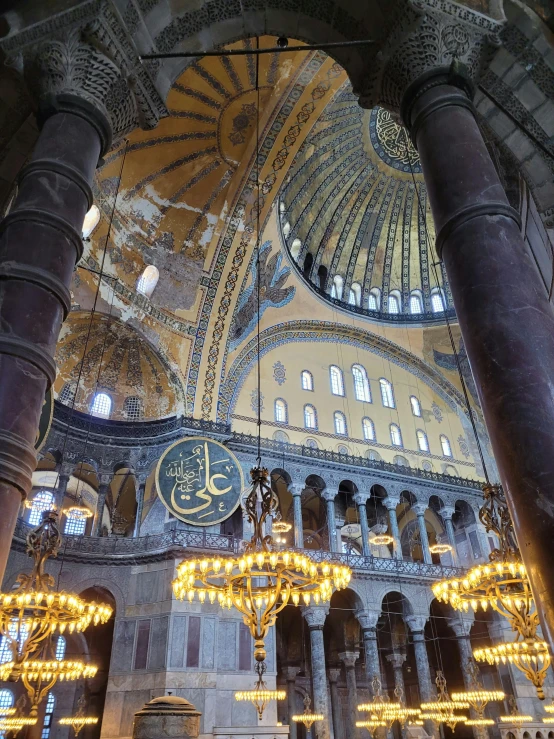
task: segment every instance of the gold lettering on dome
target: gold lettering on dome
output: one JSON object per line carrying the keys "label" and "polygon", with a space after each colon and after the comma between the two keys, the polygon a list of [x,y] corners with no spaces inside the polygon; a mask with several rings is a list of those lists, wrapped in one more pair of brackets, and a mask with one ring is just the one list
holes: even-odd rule
{"label": "gold lettering on dome", "polygon": [[377,137],[386,154],[404,164],[414,166],[419,164],[419,156],[417,151],[413,146],[404,128],[397,123],[392,117],[389,111],[383,108],[379,108],[377,115],[376,130]]}
{"label": "gold lettering on dome", "polygon": [[[176,510],[184,514],[190,514],[197,513],[212,505],[213,500],[212,496],[224,495],[232,489],[232,484],[223,489],[218,489],[215,480],[228,479],[227,475],[222,473],[211,473],[208,443],[194,447],[192,456],[171,463],[166,471],[166,476],[175,477],[175,483],[172,490],[172,503]],[[176,497],[183,501],[191,500],[193,492],[195,497],[207,501],[191,508],[184,507],[177,503]],[[230,461],[226,459],[215,463],[219,464]],[[195,490],[195,484],[201,487]],[[176,496],[176,491],[179,491],[180,495]]]}

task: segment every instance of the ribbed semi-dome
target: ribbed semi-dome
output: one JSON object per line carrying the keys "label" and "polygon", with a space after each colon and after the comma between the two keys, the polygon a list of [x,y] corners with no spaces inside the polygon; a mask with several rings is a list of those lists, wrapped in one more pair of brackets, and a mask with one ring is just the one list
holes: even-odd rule
{"label": "ribbed semi-dome", "polygon": [[279,207],[282,233],[291,256],[310,285],[328,299],[375,319],[398,321],[443,321],[445,310],[452,312],[451,296],[440,267],[433,269],[435,233],[417,152],[409,141],[406,132],[385,109],[362,110],[347,84],[336,96],[315,125],[297,157],[290,176],[282,191]]}

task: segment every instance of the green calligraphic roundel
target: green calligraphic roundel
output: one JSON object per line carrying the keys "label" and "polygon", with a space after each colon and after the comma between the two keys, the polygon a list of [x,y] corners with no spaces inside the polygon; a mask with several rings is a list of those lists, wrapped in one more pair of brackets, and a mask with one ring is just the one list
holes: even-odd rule
{"label": "green calligraphic roundel", "polygon": [[191,437],[180,440],[169,447],[159,460],[156,471],[156,487],[159,496],[172,515],[187,523],[199,526],[207,526],[219,523],[228,518],[238,507],[244,486],[244,480],[241,465],[231,451],[220,443],[205,437]]}
{"label": "green calligraphic roundel", "polygon": [[41,412],[35,443],[35,451],[40,451],[44,444],[49,433],[52,422],[54,406],[54,401],[52,389],[50,388],[46,393]]}

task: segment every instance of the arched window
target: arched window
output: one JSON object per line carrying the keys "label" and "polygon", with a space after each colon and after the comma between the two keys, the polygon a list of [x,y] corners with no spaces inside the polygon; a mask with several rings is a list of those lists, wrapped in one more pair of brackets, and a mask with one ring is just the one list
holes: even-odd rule
{"label": "arched window", "polygon": [[352,371],[354,384],[355,396],[357,400],[370,403],[372,402],[370,388],[366,370],[363,366],[357,364],[352,366]]}
{"label": "arched window", "polygon": [[330,379],[332,394],[340,396],[344,396],[344,383],[342,370],[338,367],[333,365],[329,369],[330,375]]}
{"label": "arched window", "polygon": [[346,417],[343,412],[338,411],[334,411],[334,419],[335,433],[339,435],[347,435]]}
{"label": "arched window", "polygon": [[86,214],[83,222],[82,231],[82,239],[88,239],[98,224],[100,219],[100,211],[97,205],[94,203]]}
{"label": "arched window", "polygon": [[399,426],[395,424],[390,424],[390,433],[391,441],[392,445],[401,447],[403,445],[402,440],[401,431]]}
{"label": "arched window", "polygon": [[434,313],[444,312],[445,308],[444,301],[442,293],[439,288],[435,288],[431,293],[431,308]]}
{"label": "arched window", "polygon": [[392,291],[388,297],[388,312],[391,314],[399,314],[401,311],[401,297],[399,291]]}
{"label": "arched window", "polygon": [[95,395],[90,410],[91,415],[99,417],[108,418],[110,417],[112,406],[112,400],[108,394],[101,392]]}
{"label": "arched window", "polygon": [[338,453],[343,455],[347,455],[350,454],[350,451],[347,446],[343,445],[339,445],[337,449]]}
{"label": "arched window", "polygon": [[287,434],[283,431],[282,430],[278,430],[274,432],[273,437],[274,440],[280,443],[287,443],[289,442],[289,438]]}
{"label": "arched window", "polygon": [[5,664],[5,663],[13,660],[13,654],[11,646],[14,640],[17,642],[19,650],[21,646],[27,639],[29,632],[29,625],[24,620],[22,623],[18,634],[18,621],[14,619],[8,624],[8,632],[11,638],[7,640],[6,636],[2,636],[0,643],[0,664]]}
{"label": "arched window", "polygon": [[142,401],[140,397],[136,396],[130,396],[125,399],[124,404],[124,413],[127,419],[133,421],[137,421],[141,419],[143,415]]}
{"label": "arched window", "polygon": [[64,530],[64,533],[68,535],[73,535],[80,536],[85,533],[87,517],[86,513],[78,510],[73,510],[66,514],[66,518]]}
{"label": "arched window", "polygon": [[392,383],[384,378],[379,379],[381,392],[382,401],[383,407],[395,408],[395,403]]}
{"label": "arched window", "polygon": [[49,691],[46,705],[46,709],[43,726],[42,730],[41,739],[49,739],[52,722],[53,715],[55,707],[55,697],[53,693]]}
{"label": "arched window", "polygon": [[440,440],[443,456],[452,457],[452,452],[450,442],[447,436],[441,434]]}
{"label": "arched window", "polygon": [[421,412],[421,406],[418,398],[414,395],[410,396],[410,405],[411,403],[412,414],[417,417],[421,417],[422,413]]}
{"label": "arched window", "polygon": [[458,476],[458,473],[455,467],[451,465],[446,465],[444,468],[444,474],[447,474],[453,476]]}
{"label": "arched window", "polygon": [[423,313],[423,306],[422,299],[421,295],[419,291],[413,291],[410,295],[410,314],[419,314]]}
{"label": "arched window", "polygon": [[301,374],[301,381],[302,389],[310,391],[313,391],[314,387],[313,377],[312,373],[307,370],[303,370]]}
{"label": "arched window", "polygon": [[37,493],[34,497],[32,501],[28,522],[32,526],[38,526],[42,520],[42,513],[51,510],[53,507],[53,496],[51,492],[44,490]]}
{"label": "arched window", "polygon": [[420,451],[429,452],[429,446],[428,439],[426,434],[423,430],[419,429],[416,431],[417,436],[418,446]]}
{"label": "arched window", "polygon": [[343,286],[344,282],[342,277],[340,275],[336,275],[333,279],[333,283],[332,288],[331,297],[341,300],[343,292]]}
{"label": "arched window", "polygon": [[373,421],[370,418],[366,417],[362,419],[362,424],[363,436],[365,440],[369,440],[376,441],[375,428]]}
{"label": "arched window", "polygon": [[356,296],[352,288],[350,288],[348,301],[349,305],[356,306]]}
{"label": "arched window", "polygon": [[55,656],[55,660],[59,661],[63,660],[65,655],[66,649],[66,641],[65,637],[60,635],[57,639],[56,643]]}
{"label": "arched window", "polygon": [[[14,704],[14,696],[11,690],[5,689],[0,689],[0,715],[7,709],[12,708]],[[4,732],[1,732],[2,736],[5,736]]]}
{"label": "arched window", "polygon": [[304,424],[305,428],[316,429],[317,427],[317,420],[316,409],[311,405],[304,405]]}
{"label": "arched window", "polygon": [[304,443],[304,446],[309,447],[307,448],[317,449],[318,445],[316,440],[312,438],[307,438]]}
{"label": "arched window", "polygon": [[393,463],[399,466],[408,467],[410,466],[408,460],[403,456],[399,455],[395,455],[393,459]]}
{"label": "arched window", "polygon": [[382,460],[380,455],[377,451],[373,450],[369,450],[366,454],[367,458],[372,461],[378,461]]}
{"label": "arched window", "polygon": [[287,423],[288,419],[288,413],[286,401],[280,398],[276,398],[274,405],[274,413],[275,421],[279,423]]}
{"label": "arched window", "polygon": [[291,248],[291,255],[295,261],[297,261],[301,248],[302,245],[300,239],[296,238],[295,238],[292,243]]}
{"label": "arched window", "polygon": [[288,221],[284,223],[283,229],[283,233],[285,237],[288,237],[290,233],[291,229],[291,226],[289,222]]}
{"label": "arched window", "polygon": [[77,384],[75,381],[72,381],[64,384],[58,396],[58,401],[62,403],[67,405],[72,404],[75,397],[75,395]]}
{"label": "arched window", "polygon": [[377,288],[372,288],[369,295],[368,300],[368,309],[376,311],[380,310],[380,290]]}
{"label": "arched window", "polygon": [[151,296],[159,280],[159,270],[153,265],[148,265],[144,270],[137,282],[136,288],[137,292],[147,297]]}
{"label": "arched window", "polygon": [[352,283],[349,294],[349,304],[356,306],[361,306],[361,288],[360,284],[355,282],[356,283]]}

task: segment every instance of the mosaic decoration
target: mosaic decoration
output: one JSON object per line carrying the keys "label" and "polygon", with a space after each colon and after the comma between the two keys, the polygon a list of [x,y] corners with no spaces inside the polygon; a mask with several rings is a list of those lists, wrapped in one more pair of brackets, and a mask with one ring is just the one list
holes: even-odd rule
{"label": "mosaic decoration", "polygon": [[162,502],[172,515],[185,522],[197,526],[210,526],[221,522],[229,518],[239,505],[244,486],[244,480],[241,465],[232,452],[222,444],[206,437],[192,437],[179,440],[165,451],[157,465],[155,481],[158,495]]}
{"label": "mosaic decoration", "polygon": [[466,459],[470,457],[470,451],[468,443],[466,439],[461,435],[457,438],[460,448],[461,452]]}
{"label": "mosaic decoration", "polygon": [[436,402],[433,402],[431,408],[434,418],[438,421],[436,422],[441,423],[443,420],[443,416],[442,412],[440,408]]}
{"label": "mosaic decoration", "polygon": [[396,121],[388,110],[380,107],[374,107],[371,113],[369,125],[371,141],[376,152],[386,164],[400,171],[409,173],[413,172],[418,174],[422,172],[418,153],[411,142],[405,128]]}
{"label": "mosaic decoration", "polygon": [[250,404],[252,411],[257,414],[259,409],[260,413],[265,409],[264,404],[264,395],[258,390],[256,389],[251,392],[250,399],[251,399]]}
{"label": "mosaic decoration", "polygon": [[458,361],[453,353],[444,353],[434,349],[434,358],[436,365],[446,370],[458,373],[458,363],[467,389],[470,393],[474,401],[479,404],[476,387],[463,340],[461,337],[457,354],[458,356]]}
{"label": "mosaic decoration", "polygon": [[278,385],[281,386],[286,382],[286,369],[284,365],[278,360],[273,366],[273,376]]}
{"label": "mosaic decoration", "polygon": [[259,311],[260,318],[268,307],[278,308],[282,307],[291,301],[295,293],[295,287],[284,287],[290,273],[290,268],[286,267],[281,270],[282,256],[279,250],[271,257],[272,241],[266,241],[260,249],[259,258],[259,283],[261,300],[258,312],[258,266],[256,258],[253,258],[249,278],[249,284],[243,291],[237,304],[230,332],[230,338],[229,347],[231,351],[247,336],[253,331],[257,324]]}

